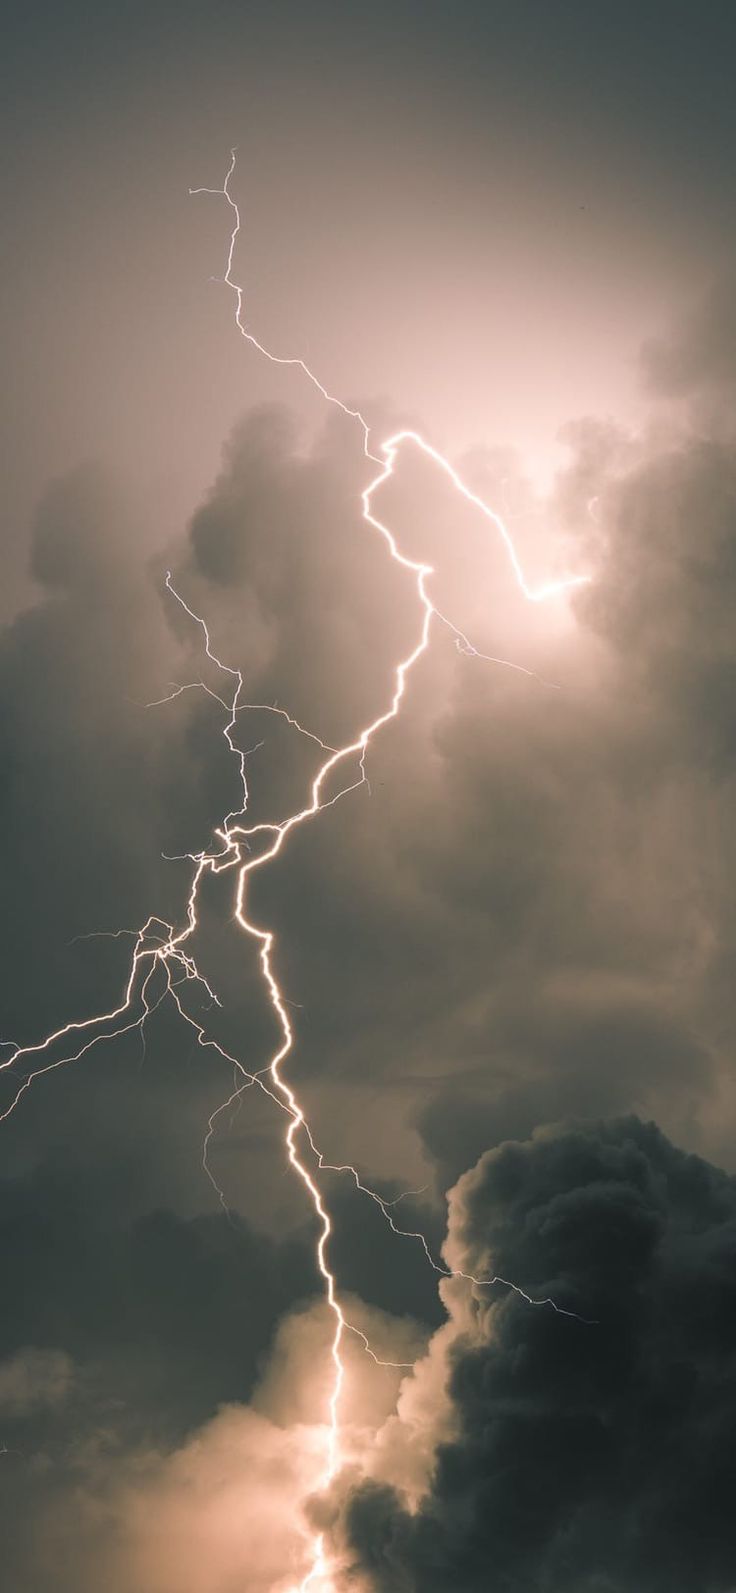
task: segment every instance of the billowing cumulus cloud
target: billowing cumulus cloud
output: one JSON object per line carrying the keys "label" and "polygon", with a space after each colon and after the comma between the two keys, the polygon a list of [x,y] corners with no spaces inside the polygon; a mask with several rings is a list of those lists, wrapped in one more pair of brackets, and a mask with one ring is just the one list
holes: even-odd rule
{"label": "billowing cumulus cloud", "polygon": [[374,1481],[357,1489],[347,1508],[348,1532],[367,1587],[388,1593],[428,1593],[451,1586],[466,1593],[488,1588],[620,1593],[635,1587],[643,1593],[711,1593],[732,1588],[736,1555],[730,1482],[734,1421],[731,1396],[736,1295],[732,1265],[736,1238],[736,1183],[709,1164],[675,1149],[653,1125],[627,1119],[540,1131],[529,1141],[507,1143],[484,1155],[451,1191],[446,1258],[476,1275],[521,1273],[531,1291],[591,1318],[587,1323],[529,1306],[513,1295],[474,1289],[472,1307],[457,1312],[456,1332],[446,1351],[453,1435],[438,1444],[430,1486],[412,1511],[398,1491]]}

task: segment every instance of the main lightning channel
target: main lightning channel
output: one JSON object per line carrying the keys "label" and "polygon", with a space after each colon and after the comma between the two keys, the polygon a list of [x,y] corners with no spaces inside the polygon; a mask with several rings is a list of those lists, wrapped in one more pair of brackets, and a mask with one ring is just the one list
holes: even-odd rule
{"label": "main lightning channel", "polygon": [[[328,404],[337,408],[361,427],[365,458],[377,467],[377,472],[362,492],[363,520],[385,539],[392,560],[413,573],[422,614],[419,636],[411,653],[396,666],[394,692],[389,708],[360,733],[359,738],[329,755],[312,783],[310,803],[277,826],[265,824],[227,833],[245,840],[269,833],[274,837],[271,847],[257,858],[241,865],[235,915],[242,929],[260,943],[261,968],[282,1030],[283,1043],[269,1066],[274,1089],[283,1096],[292,1115],[286,1137],[289,1161],[308,1190],[321,1226],[316,1255],[335,1323],[331,1350],[335,1373],[329,1403],[330,1420],[327,1462],[323,1484],[327,1488],[339,1466],[339,1402],[346,1375],[340,1349],[347,1325],[336,1292],[336,1281],[326,1256],[332,1226],[318,1188],[296,1151],[296,1135],[302,1126],[321,1169],[328,1166],[317,1149],[297,1097],[283,1078],[280,1067],[293,1047],[293,1033],[282,993],[272,969],[273,932],[260,929],[248,918],[245,907],[247,876],[277,856],[291,830],[331,803],[321,801],[323,785],[334,769],[351,756],[359,755],[360,785],[365,779],[365,758],[373,737],[391,720],[398,716],[410,671],[428,648],[431,622],[434,617],[452,631],[460,651],[482,658],[462,631],[431,602],[426,585],[433,566],[410,558],[401,551],[392,530],[373,513],[372,496],[392,475],[400,449],[409,442],[444,472],[459,495],[480,512],[501,537],[519,587],[529,601],[540,602],[585,582],[586,576],[565,577],[534,588],[528,585],[512,536],[500,516],[467,486],[450,462],[417,431],[403,428],[382,441],[378,455],[371,450],[369,426],[362,412],[332,394],[302,357],[275,354],[249,330],[243,319],[244,288],[233,276],[234,256],[242,224],[240,209],[230,187],[237,161],[234,148],[222,188],[197,187],[189,190],[191,195],[207,193],[224,198],[232,211],[232,226],[223,282],[235,296],[235,323],[242,339],[273,364],[297,368]],[[301,1593],[325,1576],[324,1541],[321,1534],[314,1541],[312,1567],[301,1585]],[[362,1184],[354,1167],[335,1169],[352,1173],[357,1187],[376,1200],[394,1232],[399,1232],[383,1200]],[[422,1243],[429,1262],[438,1271],[447,1272],[435,1262],[422,1234],[408,1234]],[[520,667],[505,659],[488,659],[510,668]],[[530,1304],[541,1303],[520,1291]],[[338,793],[338,798],[354,787],[348,785]]]}

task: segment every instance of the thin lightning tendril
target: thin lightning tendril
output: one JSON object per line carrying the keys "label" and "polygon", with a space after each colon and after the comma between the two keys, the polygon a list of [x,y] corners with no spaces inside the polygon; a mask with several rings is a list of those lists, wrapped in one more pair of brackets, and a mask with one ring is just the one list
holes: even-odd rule
{"label": "thin lightning tendril", "polygon": [[[320,1487],[327,1488],[340,1469],[340,1403],[346,1376],[342,1350],[345,1333],[354,1334],[377,1365],[402,1369],[414,1363],[386,1361],[376,1355],[363,1331],[347,1320],[327,1254],[333,1226],[316,1177],[323,1172],[349,1174],[359,1191],[375,1202],[395,1235],[417,1241],[435,1272],[480,1288],[500,1283],[529,1303],[572,1317],[550,1298],[535,1299],[516,1284],[499,1276],[483,1279],[445,1266],[435,1259],[423,1234],[398,1227],[391,1212],[394,1205],[363,1183],[353,1165],[328,1162],[319,1149],[296,1094],[281,1070],[295,1044],[287,1001],[274,970],[275,932],[256,923],[247,912],[248,877],[276,860],[293,831],[365,783],[367,750],[382,729],[399,716],[410,673],[428,648],[433,618],[451,632],[459,652],[534,676],[525,666],[479,653],[467,636],[432,603],[426,585],[433,568],[402,553],[392,531],[373,512],[373,497],[392,476],[399,452],[407,444],[418,450],[445,474],[456,491],[489,522],[505,546],[518,586],[528,601],[540,602],[586,581],[586,577],[566,577],[532,589],[527,583],[514,542],[503,520],[465,484],[452,465],[415,430],[399,430],[380,444],[380,454],[371,451],[369,426],[362,413],[331,393],[301,357],[274,354],[249,331],[243,319],[244,289],[231,275],[242,216],[230,188],[237,156],[234,149],[222,188],[190,188],[190,194],[213,194],[225,199],[233,215],[224,281],[235,297],[235,322],[242,339],[273,364],[298,368],[324,400],[357,423],[362,432],[364,457],[377,469],[361,495],[363,521],[384,539],[392,560],[413,574],[421,619],[413,648],[394,668],[394,689],[388,706],[348,744],[333,749],[277,705],[245,703],[242,672],[223,662],[213,650],[207,622],[188,605],[166,572],[166,588],[201,633],[205,654],[231,688],[220,693],[201,680],[170,684],[168,693],[147,706],[154,707],[194,690],[203,690],[227,715],[222,733],[238,772],[241,806],[229,812],[215,831],[217,849],[184,855],[193,870],[184,923],[178,930],[153,914],[139,931],[119,930],[106,933],[135,938],[130,970],[119,1004],[108,1012],[63,1025],[35,1045],[13,1046],[0,1071],[30,1063],[12,1101],[0,1115],[4,1122],[36,1078],[87,1054],[94,1046],[138,1029],[144,1036],[146,1022],[168,997],[203,1049],[212,1050],[234,1070],[234,1089],[210,1116],[203,1144],[202,1163],[226,1211],[226,1202],[209,1166],[208,1152],[221,1115],[238,1105],[245,1091],[257,1085],[288,1117],[284,1143],[288,1161],[307,1193],[318,1224],[316,1259],[333,1325],[330,1349],[333,1370],[328,1405],[326,1460]],[[254,1072],[226,1050],[186,1008],[183,993],[192,984],[211,1005],[222,1005],[214,989],[198,968],[189,946],[197,930],[200,887],[206,875],[235,874],[234,918],[242,931],[256,943],[263,983],[282,1039],[267,1065]],[[311,739],[326,755],[312,782],[306,805],[279,823],[245,824],[249,795],[246,763],[249,753],[233,740],[240,713],[261,712],[280,716],[298,733]],[[297,1591],[305,1593],[330,1576],[323,1533],[312,1537],[310,1566]],[[299,1146],[303,1138],[315,1165],[313,1174]],[[342,779],[333,795],[329,782],[336,773]],[[251,842],[267,843],[254,855]],[[62,1041],[64,1055],[55,1055]]]}

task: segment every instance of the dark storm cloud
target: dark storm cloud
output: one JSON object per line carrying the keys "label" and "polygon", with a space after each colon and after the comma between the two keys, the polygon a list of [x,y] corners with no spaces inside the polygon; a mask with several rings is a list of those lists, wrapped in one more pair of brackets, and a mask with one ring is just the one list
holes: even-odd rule
{"label": "dark storm cloud", "polygon": [[23,1395],[23,1379],[9,1375],[23,1353],[44,1353],[49,1370],[35,1388],[47,1390],[39,1405],[57,1405],[52,1393],[65,1391],[64,1368],[77,1369],[76,1409],[55,1421],[51,1436],[56,1447],[73,1429],[76,1442],[90,1423],[105,1421],[124,1442],[178,1440],[227,1400],[247,1398],[279,1317],[297,1301],[316,1292],[316,1274],[307,1240],[297,1237],[280,1245],[250,1230],[246,1222],[220,1214],[184,1220],[166,1210],[152,1211],[132,1221],[120,1214],[121,1188],[132,1175],[131,1167],[123,1162],[95,1176],[93,1200],[85,1171],[47,1164],[28,1179],[3,1182],[0,1232],[4,1303],[0,1350],[0,1366],[11,1369],[0,1385],[5,1440],[25,1450],[49,1438],[48,1424]]}
{"label": "dark storm cloud", "polygon": [[462,1593],[493,1588],[654,1593],[714,1593],[734,1587],[736,1552],[730,1482],[734,1432],[732,1384],[734,1370],[736,1183],[706,1162],[674,1149],[655,1126],[627,1120],[541,1131],[530,1141],[501,1145],[460,1180],[450,1199],[450,1247],[454,1262],[478,1273],[522,1274],[532,1291],[597,1318],[590,1327],[528,1306],[513,1296],[491,1303],[477,1290],[474,1324],[455,1341],[451,1355],[450,1394],[458,1436],[440,1445],[431,1486],[416,1515],[406,1512],[396,1492],[377,1485],[363,1487],[349,1503],[348,1526],[369,1585],[382,1593],[427,1593],[452,1586]]}
{"label": "dark storm cloud", "polygon": [[[726,963],[734,910],[722,878],[732,786],[731,458],[720,434],[626,440],[609,426],[580,425],[558,497],[596,581],[575,603],[578,629],[545,636],[521,605],[497,551],[444,497],[433,470],[409,459],[383,506],[414,555],[431,545],[439,604],[446,589],[484,652],[514,651],[560,689],[460,656],[439,629],[398,726],[388,729],[369,760],[370,783],[299,834],[252,895],[258,919],[279,929],[279,961],[298,1039],[291,1067],[326,1156],[342,1161],[346,1149],[391,1198],[412,1183],[420,1150],[434,1164],[439,1195],[484,1149],[565,1115],[654,1114],[692,1145],[725,1140],[731,1110],[724,1037],[733,1003]],[[37,1085],[4,1131],[23,1180],[5,1191],[20,1237],[6,1351],[9,1382],[22,1389],[30,1353],[70,1358],[69,1392],[28,1415],[28,1432],[53,1451],[71,1422],[81,1441],[109,1421],[125,1463],[148,1422],[169,1443],[226,1399],[244,1398],[278,1314],[312,1287],[303,1245],[264,1238],[257,1228],[305,1217],[287,1202],[278,1116],[251,1090],[211,1146],[211,1163],[233,1208],[253,1215],[249,1227],[192,1215],[212,1197],[200,1167],[202,1131],[224,1081],[192,1061],[192,1040],[168,1019],[152,1026],[143,1076],[137,1046],[101,1052]],[[153,910],[181,921],[186,870],[159,855],[209,843],[212,827],[238,796],[216,704],[195,690],[156,710],[141,707],[176,682],[224,683],[203,660],[200,631],[163,592],[163,562],[145,566],[119,491],[89,471],[54,487],[38,512],[31,555],[38,600],[3,633],[0,679],[4,708],[3,829],[9,844],[11,1035],[32,1039],[51,1022],[100,1010],[125,978],[124,942],[66,943],[90,929],[137,925]],[[244,672],[247,701],[282,704],[328,742],[351,732],[385,706],[397,654],[412,647],[419,618],[410,586],[355,508],[366,467],[349,425],[339,416],[310,447],[285,411],[254,411],[229,440],[220,476],[169,556],[178,590],[207,619],[216,652]],[[598,1273],[592,1226],[619,1225],[630,1261],[616,1260],[626,1299],[645,1297],[644,1333],[663,1334],[652,1293],[665,1276],[657,1225],[682,1244],[668,1204],[677,1157],[653,1132],[631,1128],[633,1151],[603,1213],[539,1136],[527,1156],[550,1186],[575,1185],[568,1251],[518,1203],[491,1233],[495,1266],[534,1293],[543,1290],[601,1318],[595,1330],[497,1309],[500,1348],[459,1349],[452,1399],[465,1424],[415,1528],[392,1497],[362,1495],[353,1515],[396,1537],[386,1573],[410,1588],[417,1554],[457,1587],[465,1553],[453,1509],[475,1511],[474,1466],[484,1490],[485,1440],[468,1413],[486,1384],[498,1403],[513,1337],[530,1361],[531,1457],[510,1414],[502,1471],[553,1476],[531,1536],[561,1579],[558,1516],[582,1497],[568,1554],[582,1593],[590,1535],[609,1544],[600,1493],[589,1502],[586,1473],[608,1482],[637,1435],[611,1433],[612,1401],[596,1346],[604,1346],[621,1388],[641,1373],[636,1328]],[[435,1278],[412,1245],[389,1240],[376,1213],[331,1175],[340,1281],[383,1309],[438,1323]],[[207,896],[200,956],[233,1011],[207,1015],[250,1065],[266,1061],[273,1032],[242,937],[231,932],[228,878]],[[303,800],[318,749],[261,710],[239,717],[255,818],[270,818]],[[547,1438],[535,1426],[536,1365],[576,1402],[570,1421],[552,1400]],[[441,1217],[419,1197],[397,1208],[400,1222],[440,1240]],[[648,1525],[632,1515],[630,1559],[600,1561],[615,1593],[619,1564],[635,1568]],[[616,1130],[590,1130],[593,1164],[619,1156]],[[673,1355],[698,1350],[690,1301]],[[500,1565],[521,1551],[511,1505]],[[52,1391],[64,1362],[35,1363],[38,1384]],[[574,1391],[579,1356],[591,1390],[589,1408]],[[50,1142],[58,1172],[34,1171]],[[97,1214],[80,1213],[82,1176]],[[124,1418],[108,1416],[115,1397],[130,1402]],[[105,1163],[131,1170],[108,1184]],[[687,1275],[702,1295],[701,1261]],[[652,1186],[671,1179],[658,1207]]]}
{"label": "dark storm cloud", "polygon": [[501,1068],[496,1092],[476,1095],[468,1084],[456,1090],[449,1086],[433,1097],[418,1117],[423,1140],[437,1166],[438,1187],[447,1189],[488,1145],[529,1135],[537,1124],[554,1120],[556,1113],[596,1116],[601,1111],[612,1114],[643,1096],[652,1104],[681,1090],[685,1096],[709,1087],[713,1068],[705,1050],[675,1022],[623,989],[612,988],[593,997],[587,1014],[579,1003],[555,1002],[541,1007],[535,1020],[515,1015],[514,1033],[504,1036],[510,1059]]}
{"label": "dark storm cloud", "polygon": [[699,435],[673,451],[665,449],[628,474],[611,492],[607,547],[595,591],[580,600],[580,612],[622,654],[632,684],[652,693],[652,707],[658,714],[661,753],[729,774],[736,752],[733,685],[736,666],[732,619],[736,579],[736,469],[731,443]]}
{"label": "dark storm cloud", "polygon": [[[663,414],[641,437],[590,417],[568,428],[569,460],[550,509],[566,536],[554,566],[593,572],[566,628],[521,604],[503,559],[426,464],[407,455],[382,505],[410,551],[437,563],[436,593],[482,650],[532,667],[542,682],[460,656],[439,629],[401,717],[371,753],[367,787],[300,832],[252,892],[257,918],[273,926],[297,1044],[288,1066],[328,1158],[351,1157],[390,1199],[419,1186],[394,1215],[441,1246],[446,1188],[454,1181],[450,1246],[598,1319],[590,1329],[506,1297],[464,1319],[445,1285],[456,1436],[425,1424],[425,1459],[441,1433],[438,1468],[416,1516],[375,1476],[350,1507],[352,1537],[378,1593],[495,1586],[513,1593],[728,1593],[736,1582],[725,1491],[733,1319],[733,1184],[638,1124],[598,1127],[601,1115],[653,1116],[687,1146],[733,1159],[734,561],[733,67],[736,15],[731,4],[534,5],[406,0],[360,8],[162,0],[158,5],[39,1],[6,9],[2,214],[6,222],[4,629],[0,643],[0,839],[5,851],[2,1039],[29,1040],[119,999],[130,942],[74,938],[184,914],[188,866],[161,857],[210,845],[213,826],[239,799],[217,704],[197,690],[147,710],[174,683],[224,684],[202,658],[202,635],[162,589],[167,564],[254,702],[281,704],[326,741],[341,740],[386,705],[396,657],[417,635],[413,587],[360,522],[361,434],[339,414],[314,438],[271,396],[301,403],[301,377],[243,349],[221,284],[228,217],[222,199],[189,200],[188,186],[217,181],[236,142],[248,324],[277,350],[304,354],[337,393],[388,391],[401,412],[421,409],[432,441],[494,441],[462,465],[545,564],[554,531],[499,447],[544,448],[564,414],[619,407],[641,335],[647,395]],[[0,1452],[5,1504],[3,1577],[13,1592],[271,1593],[285,1566],[253,1553],[259,1526],[278,1554],[321,1470],[302,1432],[325,1407],[309,1378],[329,1335],[312,1307],[276,1331],[282,1313],[315,1295],[309,1214],[283,1163],[283,1117],[254,1088],[219,1122],[209,1161],[235,1215],[227,1221],[201,1166],[203,1129],[232,1080],[171,1014],[39,1082],[3,1127]],[[418,1246],[391,1238],[375,1206],[327,1174],[338,1282],[373,1305],[437,1328],[444,1308]],[[250,946],[232,928],[231,878],[207,882],[197,953],[225,1005],[191,1004],[247,1067],[264,1065],[275,1033]],[[302,803],[318,749],[260,709],[239,716],[255,820]],[[292,1344],[304,1349],[296,1384],[315,1398],[259,1413],[253,1389],[275,1333],[275,1383]],[[660,328],[707,267],[723,284],[665,340]],[[143,514],[106,471],[68,468],[99,451],[138,486]],[[596,1125],[529,1136],[568,1115]],[[231,436],[216,480],[218,451],[243,403],[252,409]]]}
{"label": "dark storm cloud", "polygon": [[[152,1455],[171,1453],[227,1402],[248,1400],[283,1313],[317,1292],[311,1239],[297,1236],[279,1244],[254,1231],[242,1219],[219,1214],[184,1220],[167,1210],[152,1210],[132,1221],[124,1215],[128,1183],[137,1169],[122,1161],[92,1175],[63,1161],[38,1168],[31,1178],[2,1182],[0,1189],[0,1267],[3,1279],[3,1316],[0,1334],[0,1442],[6,1463],[1,1504],[4,1585],[20,1589],[93,1586],[99,1574],[99,1553],[109,1566],[115,1535],[109,1512],[102,1527],[99,1504],[89,1503],[106,1479],[140,1475]],[[29,1534],[27,1507],[31,1497],[37,1530]],[[60,1563],[47,1549],[61,1536]],[[86,1570],[88,1552],[97,1568]]]}
{"label": "dark storm cloud", "polygon": [[51,1020],[62,1021],[78,997],[79,955],[68,943],[75,934],[132,925],[167,897],[161,858],[167,809],[191,816],[200,793],[178,777],[187,758],[185,739],[171,724],[152,726],[143,707],[171,666],[172,653],[156,594],[142,561],[137,528],[116,484],[94,467],[79,470],[49,490],[38,511],[31,546],[31,572],[42,588],[36,603],[4,630],[0,653],[0,691],[2,698],[2,823],[10,867],[5,886],[14,905],[8,935],[6,968],[10,974],[4,1032],[30,1040]]}
{"label": "dark storm cloud", "polygon": [[[0,810],[5,850],[4,987],[2,1038],[32,1044],[57,1025],[117,1006],[127,974],[131,937],[86,939],[89,933],[135,930],[153,912],[169,918],[182,912],[181,865],[164,863],[161,852],[174,853],[206,840],[213,817],[237,788],[203,698],[179,714],[145,707],[178,672],[182,657],[167,626],[159,579],[152,579],[144,559],[136,516],[115,482],[96,467],[80,470],[50,489],[38,509],[30,561],[39,590],[36,602],[5,629],[0,646],[1,755]],[[49,1145],[100,1171],[128,1138],[139,1167],[129,1195],[134,1207],[148,1193],[165,1204],[189,1177],[201,1134],[223,1078],[203,1080],[204,1092],[172,1115],[169,1080],[159,1077],[140,1116],[134,1079],[144,1057],[140,1047],[125,1041],[47,1077],[45,1097],[25,1096],[20,1113],[4,1124],[5,1169],[31,1167]],[[165,1037],[153,1047],[170,1056],[173,1075],[191,1079],[190,1045]],[[3,1106],[14,1097],[23,1067],[3,1076]],[[134,1143],[151,1149],[139,1157]]]}
{"label": "dark storm cloud", "polygon": [[362,524],[359,490],[367,470],[356,425],[341,415],[329,420],[315,445],[307,450],[291,413],[283,406],[269,406],[250,414],[227,443],[223,469],[206,502],[193,517],[189,534],[191,561],[184,565],[181,578],[203,577],[206,585],[195,585],[217,620],[224,651],[236,654],[248,685],[245,701],[285,704],[303,725],[328,740],[349,737],[357,724],[381,710],[391,682],[393,661],[410,647],[417,621],[409,605],[414,586],[407,572],[389,565],[385,543]]}

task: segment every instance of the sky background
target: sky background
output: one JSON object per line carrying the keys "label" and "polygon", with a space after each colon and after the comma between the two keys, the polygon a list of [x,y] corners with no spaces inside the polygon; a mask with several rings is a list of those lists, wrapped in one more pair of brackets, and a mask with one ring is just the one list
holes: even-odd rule
{"label": "sky background", "polygon": [[[172,684],[204,679],[200,633],[165,592],[165,569],[244,679],[247,702],[280,704],[332,745],[381,712],[420,622],[414,589],[361,522],[362,435],[292,370],[273,368],[239,340],[223,277],[230,220],[224,199],[188,190],[222,185],[233,145],[243,223],[235,260],[249,328],[273,353],[301,356],[382,435],[415,425],[506,519],[532,581],[584,570],[591,584],[541,606],[524,602],[498,539],[417,450],[406,449],[378,507],[408,555],[433,563],[431,596],[480,650],[522,670],[465,657],[437,626],[402,713],[370,752],[369,783],[302,832],[252,890],[255,916],[274,926],[297,1039],[290,1070],[327,1160],[353,1163],[397,1208],[450,1269],[503,1276],[576,1317],[439,1276],[341,1176],[324,1174],[339,1287],[381,1357],[413,1364],[405,1373],[377,1368],[350,1344],[341,1477],[321,1496],[329,1327],[317,1282],[311,1214],[283,1163],[283,1116],[253,1090],[221,1122],[209,1156],[227,1213],[201,1165],[204,1129],[233,1081],[164,1004],[146,1027],[36,1081],[2,1124],[0,1453],[7,1593],[290,1593],[307,1571],[311,1531],[324,1530],[333,1568],[318,1593],[735,1593],[736,1553],[730,1494],[736,1235],[733,1066],[736,392],[734,10],[718,4],[423,4],[67,3],[3,6],[3,569],[0,647],[0,836],[4,851],[3,1038],[21,1045],[117,1002],[128,972],[130,939],[82,938],[184,913],[188,870],[168,857],[205,847],[238,793],[215,704],[197,691],[155,707]],[[253,1069],[267,1062],[275,1036],[251,950],[233,930],[230,879],[208,883],[196,952],[223,1000],[212,1033]],[[316,767],[314,745],[256,709],[239,720],[256,822],[298,807]],[[5,1073],[7,1103],[25,1075]]]}

